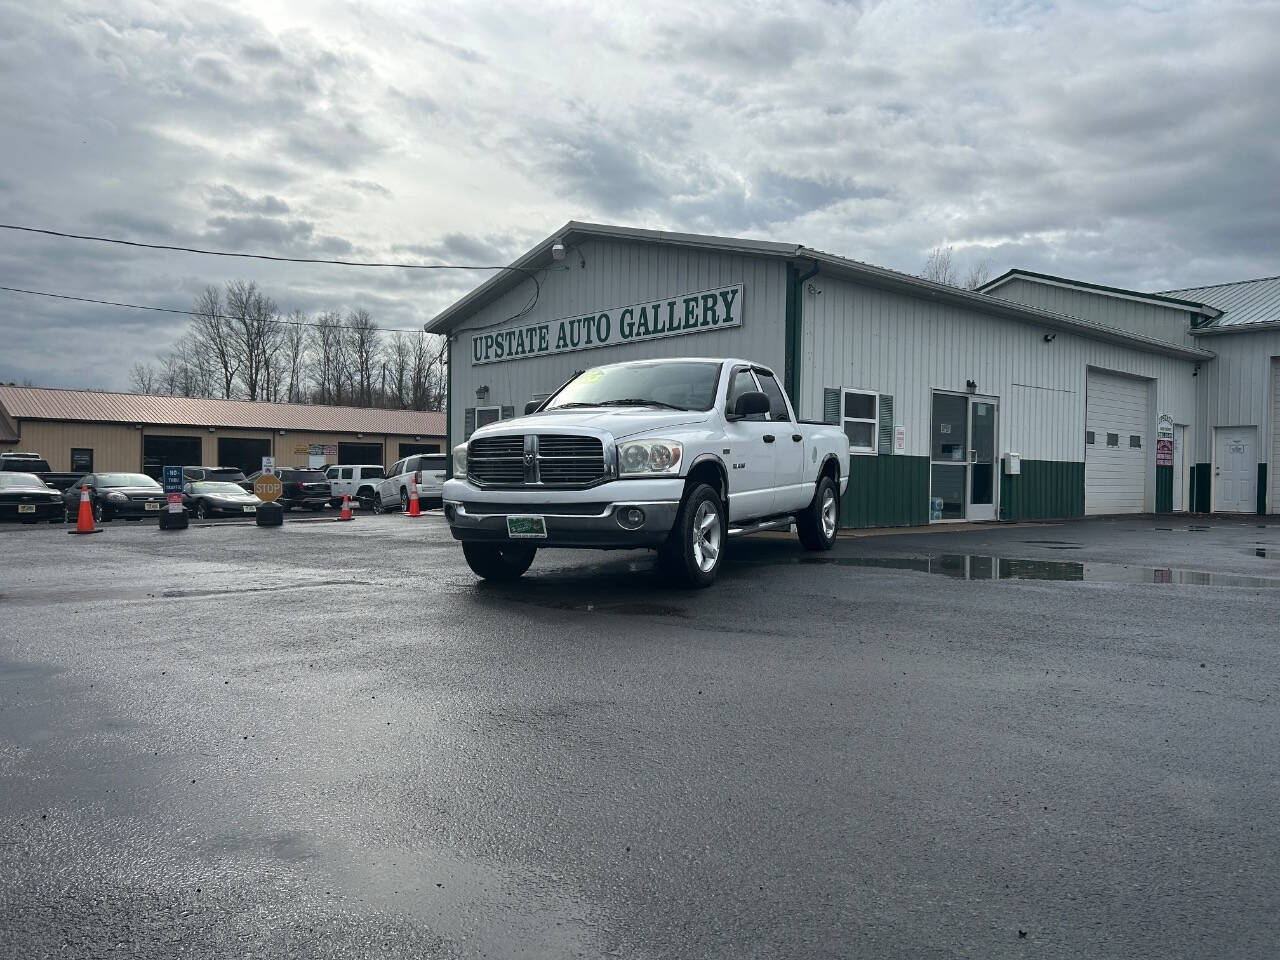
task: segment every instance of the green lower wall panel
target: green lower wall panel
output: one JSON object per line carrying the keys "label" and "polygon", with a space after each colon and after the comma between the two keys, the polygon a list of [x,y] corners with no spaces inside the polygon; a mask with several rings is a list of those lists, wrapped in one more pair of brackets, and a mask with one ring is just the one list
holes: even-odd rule
{"label": "green lower wall panel", "polygon": [[1211,512],[1211,484],[1210,463],[1197,463],[1192,469],[1192,512],[1205,513]]}
{"label": "green lower wall panel", "polygon": [[1084,515],[1084,464],[1080,462],[1045,461],[1023,459],[1020,474],[1001,476],[1000,507],[1000,519],[1013,521],[1078,517]]}
{"label": "green lower wall panel", "polygon": [[897,455],[850,456],[849,483],[841,503],[841,526],[848,528],[924,525],[928,523],[929,461],[927,457],[913,457]]}
{"label": "green lower wall panel", "polygon": [[1268,467],[1266,463],[1258,463],[1257,493],[1257,511],[1260,515],[1266,513],[1266,498],[1268,474]]}
{"label": "green lower wall panel", "polygon": [[1156,513],[1168,513],[1173,511],[1173,467],[1156,466]]}

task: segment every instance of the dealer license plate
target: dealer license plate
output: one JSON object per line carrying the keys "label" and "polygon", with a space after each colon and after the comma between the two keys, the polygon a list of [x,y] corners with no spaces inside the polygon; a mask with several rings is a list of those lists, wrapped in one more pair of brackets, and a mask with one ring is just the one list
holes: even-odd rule
{"label": "dealer license plate", "polygon": [[147,502],[144,506],[145,510],[150,511],[159,511],[161,508],[161,503],[157,502]]}
{"label": "dealer license plate", "polygon": [[513,515],[507,517],[508,536],[513,539],[545,539],[547,534],[544,516],[521,516]]}
{"label": "dealer license plate", "polygon": [[36,511],[36,506],[33,504],[18,504],[18,513],[34,514]]}
{"label": "dealer license plate", "polygon": [[256,513],[256,505],[245,505],[242,509],[244,513]]}

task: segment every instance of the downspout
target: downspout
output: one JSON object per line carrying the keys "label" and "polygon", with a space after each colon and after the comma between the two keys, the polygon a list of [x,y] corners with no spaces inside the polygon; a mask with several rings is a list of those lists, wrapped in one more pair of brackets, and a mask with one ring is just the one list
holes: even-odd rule
{"label": "downspout", "polygon": [[452,379],[451,375],[452,359],[452,334],[446,334],[445,367],[446,391],[445,405],[446,421],[445,446],[446,468],[445,474],[447,479],[453,479],[452,408]]}
{"label": "downspout", "polygon": [[819,273],[820,267],[818,261],[813,260],[811,270],[800,275],[795,264],[787,264],[788,278],[786,301],[784,380],[786,389],[798,416],[802,416],[800,397],[800,360],[802,348],[803,315],[801,297],[804,283]]}

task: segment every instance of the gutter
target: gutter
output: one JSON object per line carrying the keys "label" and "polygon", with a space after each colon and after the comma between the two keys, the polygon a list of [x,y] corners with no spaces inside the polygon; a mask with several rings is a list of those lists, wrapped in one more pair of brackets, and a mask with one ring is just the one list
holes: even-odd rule
{"label": "gutter", "polygon": [[802,303],[803,284],[820,272],[819,262],[814,258],[810,271],[798,275],[798,266],[792,262],[787,264],[788,283],[787,287],[784,342],[784,386],[795,408],[799,410],[800,398],[800,357],[802,349],[803,316]]}
{"label": "gutter", "polygon": [[1223,326],[1196,328],[1189,332],[1194,336],[1208,336],[1265,331],[1280,330],[1280,320],[1247,323],[1231,324]]}

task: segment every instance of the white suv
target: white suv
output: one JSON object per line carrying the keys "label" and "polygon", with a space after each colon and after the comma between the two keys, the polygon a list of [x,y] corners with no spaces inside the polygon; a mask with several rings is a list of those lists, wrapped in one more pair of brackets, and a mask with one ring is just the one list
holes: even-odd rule
{"label": "white suv", "polygon": [[420,506],[424,508],[441,506],[443,486],[446,472],[447,458],[445,454],[416,454],[398,461],[377,484],[372,507],[375,512],[397,509],[408,510],[412,485],[417,482]]}
{"label": "white suv", "polygon": [[377,483],[387,474],[382,465],[338,465],[326,468],[326,474],[330,487],[330,504],[335,507],[340,506],[344,496],[349,496],[363,507],[367,508],[371,506],[375,499]]}

